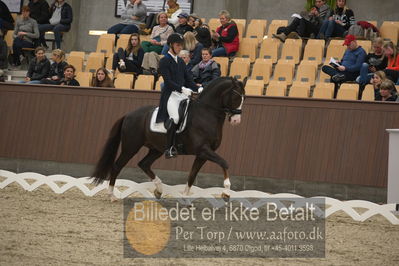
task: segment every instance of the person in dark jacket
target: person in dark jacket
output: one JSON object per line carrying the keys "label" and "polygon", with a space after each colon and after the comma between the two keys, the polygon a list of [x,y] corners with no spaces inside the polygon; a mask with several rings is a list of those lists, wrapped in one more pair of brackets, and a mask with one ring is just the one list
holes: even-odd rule
{"label": "person in dark jacket", "polygon": [[172,158],[177,156],[177,151],[174,145],[174,141],[177,128],[176,114],[171,112],[173,111],[167,107],[169,99],[173,93],[182,99],[186,98],[191,95],[192,91],[197,91],[198,89],[197,85],[193,82],[191,73],[186,69],[186,65],[182,59],[178,55],[182,49],[184,41],[183,37],[179,34],[175,33],[168,37],[167,43],[170,48],[168,54],[160,60],[160,72],[164,80],[164,85],[161,91],[161,95],[158,113],[156,120],[157,123],[164,123],[167,130],[167,146],[165,152],[165,158]]}
{"label": "person in dark jacket", "polygon": [[45,24],[39,25],[40,36],[39,41],[42,46],[47,47],[44,36],[46,31],[53,31],[54,33],[55,41],[57,49],[60,49],[61,45],[61,33],[70,31],[72,20],[73,22],[73,16],[72,7],[67,3],[63,0],[57,0],[50,6],[50,17],[49,24]]}
{"label": "person in dark jacket", "polygon": [[79,82],[75,79],[75,74],[76,70],[74,66],[72,65],[67,65],[64,69],[64,78],[60,80],[60,85],[65,86],[80,86]]}
{"label": "person in dark jacket", "polygon": [[227,56],[233,56],[239,49],[239,34],[237,26],[235,22],[231,21],[231,17],[229,12],[223,9],[219,14],[221,24],[212,35],[212,39],[216,42],[218,47],[212,51],[212,57]]}
{"label": "person in dark jacket", "polygon": [[318,33],[323,22],[325,20],[330,17],[331,11],[329,7],[324,0],[315,0],[315,6],[311,8],[310,12],[304,11],[300,13],[301,18],[295,17],[293,21],[286,27],[283,27],[283,31],[278,34],[273,34],[273,38],[277,38],[283,42],[289,37],[293,38],[308,37],[312,35],[315,37]]}
{"label": "person in dark jacket", "polygon": [[395,102],[397,99],[397,93],[395,85],[391,80],[387,79],[388,80],[383,81],[380,86],[380,93],[376,96],[375,100],[378,101],[390,101]]}
{"label": "person in dark jacket", "polygon": [[112,68],[114,71],[118,68],[120,72],[134,72],[140,74],[143,72],[142,64],[144,56],[144,51],[141,46],[140,41],[140,36],[138,33],[134,33],[130,36],[126,50],[119,48],[116,54],[114,54]]}
{"label": "person in dark jacket", "polygon": [[64,77],[64,68],[69,64],[63,60],[65,60],[65,52],[59,49],[55,49],[52,53],[52,57],[51,59],[53,63],[51,65],[49,74],[47,78],[41,80],[42,85],[43,84],[50,84],[59,85],[61,81]]}
{"label": "person in dark jacket", "polygon": [[175,32],[180,34],[183,35],[187,32],[189,31],[191,32],[193,31],[193,27],[187,23],[189,15],[187,13],[183,12],[178,15],[179,21],[179,25],[176,27]]}
{"label": "person in dark jacket", "polygon": [[318,39],[328,39],[331,37],[344,37],[344,33],[349,30],[350,27],[355,24],[354,12],[350,9],[346,7],[346,0],[337,0],[336,4],[336,8],[333,13],[333,15],[323,22],[318,35]]}
{"label": "person in dark jacket", "polygon": [[7,44],[4,39],[1,33],[0,34],[0,69],[7,69],[8,67],[8,49]]}
{"label": "person in dark jacket", "polygon": [[24,81],[21,81],[21,83],[38,84],[40,84],[41,80],[48,77],[48,75],[50,71],[50,61],[46,58],[45,53],[45,49],[42,47],[37,47],[35,50],[35,58],[30,62],[27,74]]}
{"label": "person in dark jacket", "polygon": [[39,25],[42,24],[49,24],[50,13],[50,9],[49,5],[46,0],[30,0],[28,6],[30,9],[30,14],[31,18],[35,19]]}
{"label": "person in dark jacket", "polygon": [[8,7],[4,2],[0,0],[0,29],[3,33],[4,37],[9,29],[10,30],[14,29],[14,20]]}
{"label": "person in dark jacket", "polygon": [[202,23],[202,20],[198,17],[193,14],[189,16],[188,24],[194,28],[194,34],[196,38],[204,47],[205,48],[210,48],[212,44],[212,40],[210,32],[208,25]]}
{"label": "person in dark jacket", "polygon": [[221,73],[220,68],[217,62],[215,62],[212,58],[212,52],[210,48],[203,48],[202,51],[202,61],[198,64],[193,67],[192,70],[194,82],[196,82],[197,86],[201,86],[205,88],[210,82],[216,79],[221,76]]}

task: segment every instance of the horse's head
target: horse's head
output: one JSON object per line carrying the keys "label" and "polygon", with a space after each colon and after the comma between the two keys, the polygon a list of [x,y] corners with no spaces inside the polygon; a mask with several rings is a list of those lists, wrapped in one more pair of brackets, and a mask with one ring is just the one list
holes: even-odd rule
{"label": "horse's head", "polygon": [[245,91],[244,87],[247,79],[245,78],[243,82],[240,81],[234,78],[231,78],[232,85],[222,94],[223,100],[222,99],[223,106],[227,113],[229,117],[229,121],[233,126],[240,124],[241,120],[242,106],[244,101],[245,95]]}

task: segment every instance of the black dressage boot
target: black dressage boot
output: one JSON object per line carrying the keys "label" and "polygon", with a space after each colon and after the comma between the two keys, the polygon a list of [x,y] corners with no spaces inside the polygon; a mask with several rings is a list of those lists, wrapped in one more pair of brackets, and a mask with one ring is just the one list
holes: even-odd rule
{"label": "black dressage boot", "polygon": [[167,148],[165,151],[165,158],[168,159],[172,158],[177,157],[178,152],[174,145],[175,141],[175,137],[177,128],[177,126],[173,121],[171,118],[167,123],[164,124],[168,125],[166,127],[168,131],[167,132]]}

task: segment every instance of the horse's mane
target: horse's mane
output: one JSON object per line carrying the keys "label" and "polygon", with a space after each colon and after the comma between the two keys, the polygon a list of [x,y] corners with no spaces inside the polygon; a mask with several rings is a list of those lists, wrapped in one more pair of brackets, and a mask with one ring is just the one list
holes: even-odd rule
{"label": "horse's mane", "polygon": [[200,95],[199,98],[201,98],[205,97],[212,92],[215,93],[215,89],[219,89],[224,87],[219,87],[217,86],[226,81],[230,81],[233,83],[237,83],[238,85],[238,81],[231,77],[220,77],[212,81],[208,85],[203,91]]}

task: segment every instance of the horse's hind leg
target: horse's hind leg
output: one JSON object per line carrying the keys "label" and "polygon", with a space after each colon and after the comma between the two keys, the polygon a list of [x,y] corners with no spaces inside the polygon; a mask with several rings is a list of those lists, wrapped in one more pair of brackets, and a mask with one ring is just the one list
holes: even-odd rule
{"label": "horse's hind leg", "polygon": [[162,183],[161,179],[157,176],[155,174],[151,169],[151,166],[155,160],[162,156],[163,153],[158,151],[154,149],[150,149],[146,156],[138,163],[138,165],[150,178],[154,183],[156,187],[154,194],[158,200],[161,196],[163,191],[162,190]]}
{"label": "horse's hind leg", "polygon": [[110,176],[110,180],[109,185],[108,192],[111,198],[111,202],[117,200],[113,193],[116,180],[117,177],[123,168],[129,161],[139,150],[142,146],[139,147],[134,148],[136,149],[128,150],[123,150],[122,148],[122,151],[118,158],[115,162],[111,171]]}
{"label": "horse's hind leg", "polygon": [[185,189],[183,193],[183,196],[188,196],[191,188],[194,182],[199,171],[206,161],[205,159],[199,158],[198,156],[196,157],[189,175],[188,181]]}

